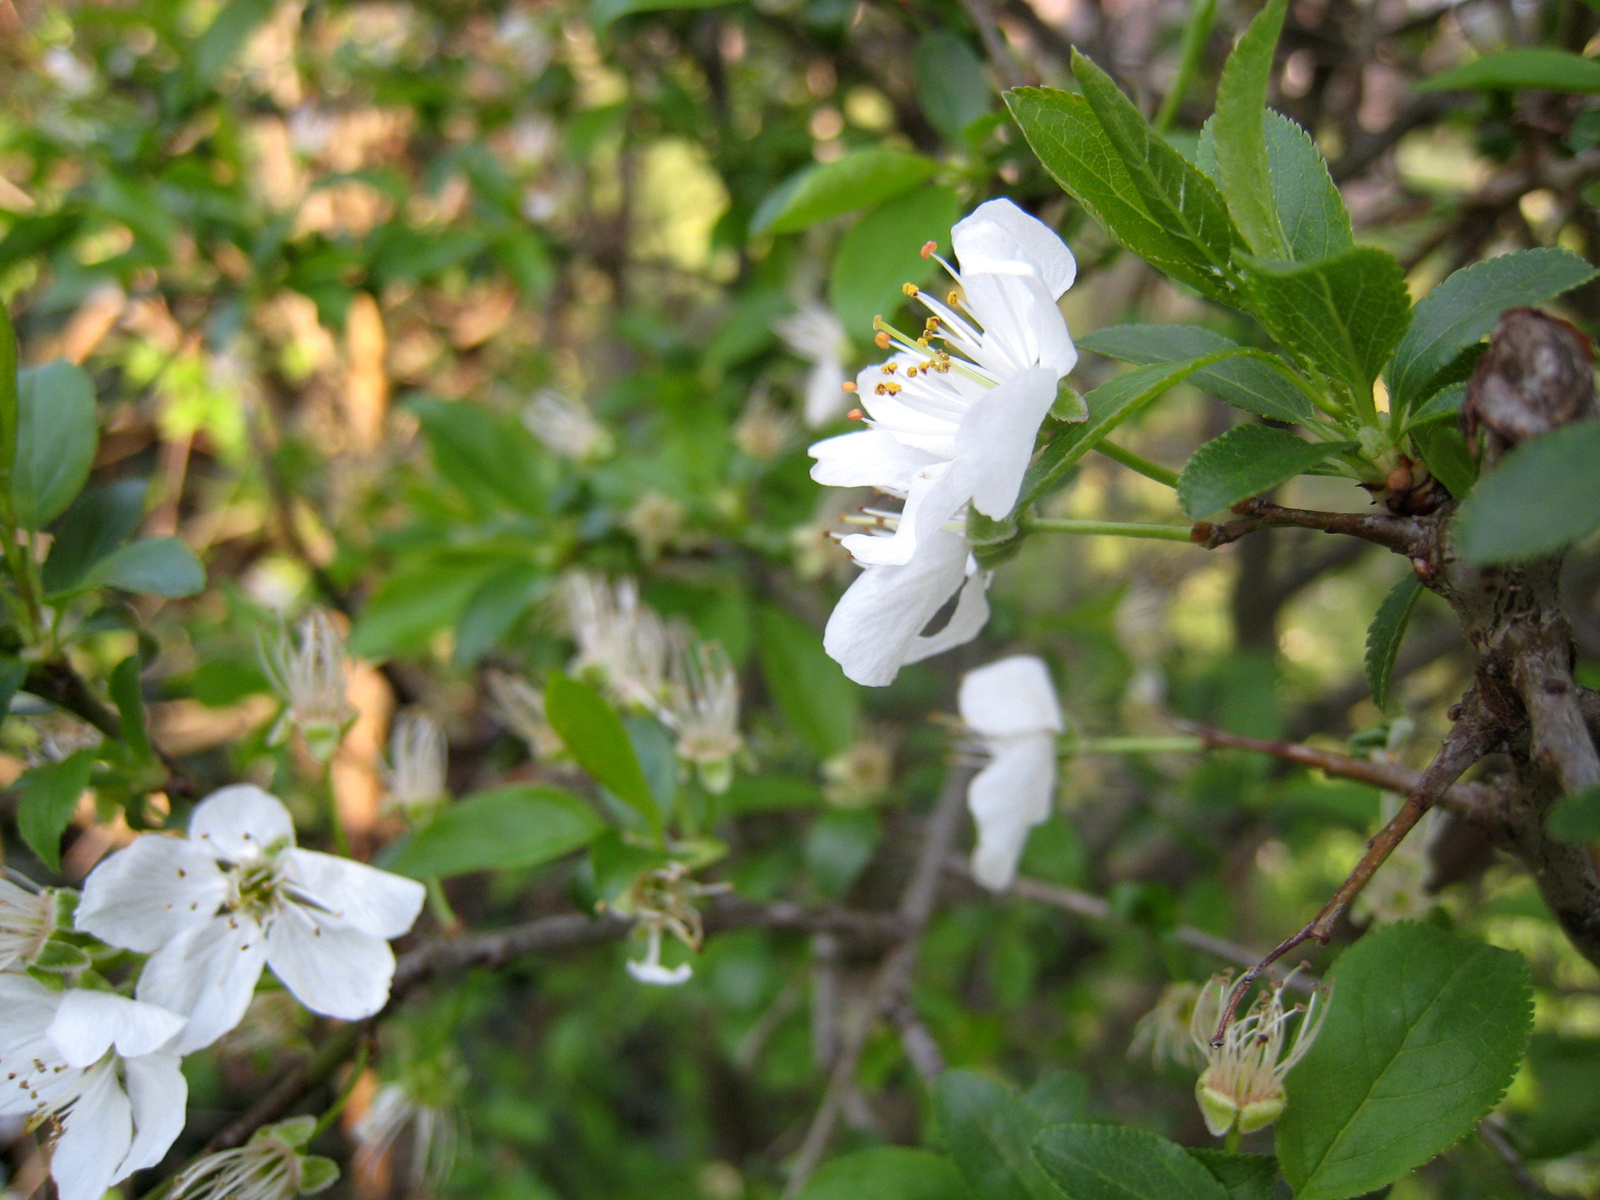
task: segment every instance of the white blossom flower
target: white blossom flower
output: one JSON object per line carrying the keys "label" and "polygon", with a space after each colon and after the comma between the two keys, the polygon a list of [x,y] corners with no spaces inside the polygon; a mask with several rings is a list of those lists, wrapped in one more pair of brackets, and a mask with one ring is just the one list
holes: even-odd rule
{"label": "white blossom flower", "polygon": [[[902,666],[939,654],[976,636],[988,619],[988,574],[979,570],[964,536],[939,528],[924,540],[917,556],[903,565],[868,565],[844,593],[830,616],[824,632],[824,647],[851,680],[868,687],[891,684]],[[936,633],[925,634],[926,627],[954,596],[957,603],[947,622]]]}
{"label": "white blossom flower", "polygon": [[[1207,1065],[1196,1084],[1196,1097],[1208,1130],[1215,1136],[1225,1136],[1236,1125],[1242,1134],[1268,1127],[1281,1115],[1286,1103],[1283,1078],[1304,1057],[1318,1035],[1326,1014],[1331,987],[1314,988],[1309,1003],[1284,1009],[1281,996],[1288,979],[1262,991],[1247,1013],[1229,1024],[1220,1047],[1209,1042],[1232,987],[1231,975],[1220,975],[1208,982],[1194,1010],[1191,1032],[1195,1047],[1204,1055]],[[1302,1014],[1291,1040],[1286,1026],[1296,1014]]]}
{"label": "white blossom flower", "polygon": [[732,759],[743,743],[738,729],[740,692],[737,672],[720,643],[703,641],[685,627],[669,628],[670,656],[663,721],[676,736],[678,756],[694,765],[706,789],[717,795],[727,790],[732,778]]}
{"label": "white blossom flower", "polygon": [[[1056,399],[1060,379],[1076,364],[1077,353],[1056,302],[1076,276],[1071,250],[1047,227],[1005,199],[987,202],[953,228],[951,240],[962,270],[947,267],[958,285],[946,302],[906,284],[931,314],[919,339],[895,335],[903,348],[888,362],[864,369],[855,385],[871,428],[822,441],[812,446],[814,480],[833,486],[872,486],[906,500],[893,538],[853,535],[843,543],[862,564],[905,564],[920,544],[969,504],[986,517],[1004,519],[1016,503],[1040,424]],[[886,329],[878,344],[890,345]]]}
{"label": "white blossom flower", "polygon": [[1057,777],[1057,737],[1064,725],[1052,683],[1043,660],[1033,656],[1012,656],[967,673],[960,686],[959,707],[963,721],[978,736],[991,758],[969,785],[968,804],[978,830],[972,861],[973,876],[985,887],[999,892],[1010,886],[1030,830],[1048,818],[1052,809]]}
{"label": "white blossom flower", "polygon": [[432,717],[422,711],[406,711],[396,719],[391,730],[389,762],[384,772],[389,803],[411,819],[427,815],[449,798],[446,777],[448,748],[444,732]]}
{"label": "white blossom flower", "polygon": [[37,960],[57,928],[57,898],[54,890],[30,891],[0,878],[0,972],[25,970]]}
{"label": "white blossom flower", "polygon": [[667,629],[657,614],[639,599],[636,582],[625,578],[613,584],[582,572],[567,577],[564,591],[569,630],[579,650],[570,667],[575,674],[589,668],[597,673],[617,700],[660,714],[669,656]]}
{"label": "white blossom flower", "polygon": [[847,408],[848,396],[842,388],[848,377],[843,362],[850,352],[850,343],[845,329],[830,309],[813,301],[803,306],[799,311],[774,322],[772,327],[792,353],[811,364],[805,387],[804,415],[806,424],[814,429],[838,417]]}
{"label": "white blossom flower", "polygon": [[106,992],[72,989],[59,993],[22,974],[0,975],[0,1116],[23,1116],[53,1125],[51,1169],[61,1200],[99,1200],[114,1183],[161,1160],[184,1127],[187,1086],[170,1043],[185,1025],[181,1015]]}
{"label": "white blossom flower", "polygon": [[553,389],[539,390],[523,409],[522,417],[525,427],[552,452],[579,461],[591,461],[608,457],[614,447],[610,435],[593,417],[584,405]]}
{"label": "white blossom flower", "polygon": [[[412,1191],[424,1195],[435,1195],[443,1186],[455,1164],[462,1134],[462,1119],[450,1096],[426,1096],[418,1094],[404,1082],[383,1083],[351,1132],[357,1148],[352,1163],[356,1175],[377,1176],[381,1162],[399,1145],[406,1145],[403,1174]],[[453,1073],[455,1083],[459,1086],[459,1074]]]}
{"label": "white blossom flower", "polygon": [[302,1152],[315,1130],[315,1117],[304,1116],[262,1127],[242,1146],[206,1155],[188,1167],[174,1179],[170,1200],[289,1200],[298,1195],[313,1195],[326,1189],[339,1178],[338,1167],[332,1160]]}
{"label": "white blossom flower", "polygon": [[147,833],[105,861],[88,876],[76,915],[76,926],[115,946],[150,955],[137,983],[137,997],[190,1018],[175,1048],[183,1054],[210,1044],[241,1021],[265,965],[313,1012],[348,1020],[370,1016],[386,1003],[395,960],[387,941],[409,931],[426,897],[423,885],[354,861],[296,847],[292,818],[281,802],[254,785],[234,785],[212,794],[193,811],[187,838]]}
{"label": "white blossom flower", "polygon": [[346,650],[343,636],[327,613],[315,609],[302,619],[293,638],[286,631],[269,653],[263,655],[264,664],[276,691],[286,704],[281,736],[292,726],[299,728],[312,755],[320,762],[328,762],[342,740],[348,724],[356,714],[347,697]]}

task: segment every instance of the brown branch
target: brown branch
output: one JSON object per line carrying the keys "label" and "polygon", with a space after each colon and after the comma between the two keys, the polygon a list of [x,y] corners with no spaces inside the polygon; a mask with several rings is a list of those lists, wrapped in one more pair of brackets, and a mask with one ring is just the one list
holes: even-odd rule
{"label": "brown branch", "polygon": [[1421,553],[1423,528],[1415,518],[1400,517],[1387,513],[1341,513],[1287,508],[1259,499],[1243,501],[1233,510],[1241,516],[1217,526],[1203,521],[1195,526],[1195,540],[1207,549],[1215,549],[1261,529],[1289,527],[1303,528],[1352,537],[1382,546],[1408,558]]}

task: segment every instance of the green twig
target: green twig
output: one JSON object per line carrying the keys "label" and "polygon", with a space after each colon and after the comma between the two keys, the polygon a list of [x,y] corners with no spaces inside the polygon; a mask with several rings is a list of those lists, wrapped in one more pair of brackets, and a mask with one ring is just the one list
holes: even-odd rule
{"label": "green twig", "polygon": [[1154,524],[1053,518],[1028,518],[1021,524],[1028,532],[1045,532],[1111,536],[1172,541],[1189,543],[1193,541],[1192,527],[1187,525]]}

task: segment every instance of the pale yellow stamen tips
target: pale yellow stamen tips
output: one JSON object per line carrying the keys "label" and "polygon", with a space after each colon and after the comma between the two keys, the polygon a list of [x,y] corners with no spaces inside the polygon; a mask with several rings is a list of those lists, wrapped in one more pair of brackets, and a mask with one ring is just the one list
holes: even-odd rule
{"label": "pale yellow stamen tips", "polygon": [[902,285],[902,293],[908,297],[916,297],[919,293],[919,288],[914,284],[907,282]]}

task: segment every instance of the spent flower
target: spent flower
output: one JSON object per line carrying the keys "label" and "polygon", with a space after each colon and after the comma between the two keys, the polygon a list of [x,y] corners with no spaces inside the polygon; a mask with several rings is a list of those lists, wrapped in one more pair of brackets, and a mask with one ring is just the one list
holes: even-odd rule
{"label": "spent flower", "polygon": [[54,889],[28,890],[7,879],[0,879],[0,972],[25,971],[39,959],[58,927],[58,894]]}
{"label": "spent flower", "polygon": [[[1309,1002],[1285,1008],[1282,998],[1288,979],[1263,989],[1247,1013],[1228,1024],[1220,1047],[1209,1043],[1233,984],[1230,974],[1213,977],[1204,988],[1192,1016],[1191,1037],[1207,1063],[1196,1084],[1196,1097],[1209,1132],[1221,1138],[1237,1126],[1240,1133],[1251,1133],[1275,1123],[1287,1102],[1283,1080],[1315,1042],[1327,1013],[1332,985],[1314,987]],[[1288,1025],[1299,1016],[1291,1036]]]}
{"label": "spent flower", "polygon": [[243,1146],[205,1155],[184,1170],[173,1180],[171,1200],[292,1200],[294,1196],[317,1194],[332,1185],[340,1174],[333,1160],[303,1153],[316,1127],[314,1117],[302,1116],[258,1129]]}
{"label": "spent flower", "polygon": [[321,763],[331,759],[356,713],[347,696],[347,658],[344,637],[327,613],[316,609],[301,619],[293,636],[285,630],[274,645],[262,655],[271,682],[286,706],[279,728],[273,732],[275,741],[286,737],[291,728],[298,728],[311,755]]}
{"label": "spent flower", "polygon": [[740,694],[737,671],[720,643],[703,641],[682,625],[669,628],[670,657],[662,720],[676,736],[678,756],[694,767],[706,789],[716,795],[725,791],[731,783],[733,759],[743,743],[738,729]]}
{"label": "spent flower", "polygon": [[616,700],[660,715],[669,657],[667,627],[657,614],[640,600],[636,582],[626,578],[612,583],[592,575],[576,573],[568,577],[564,588],[565,610],[571,634],[579,649],[570,667],[576,673],[588,670],[598,675]]}
{"label": "spent flower", "polygon": [[1128,1053],[1130,1057],[1148,1056],[1154,1066],[1160,1067],[1167,1063],[1199,1070],[1205,1065],[1205,1053],[1195,1043],[1191,1034],[1195,1010],[1201,995],[1201,988],[1192,982],[1180,981],[1167,985],[1155,1006],[1136,1022]]}
{"label": "spent flower", "polygon": [[401,812],[411,821],[424,820],[449,798],[446,776],[448,747],[444,732],[437,722],[424,711],[403,712],[395,721],[391,731],[389,761],[384,771],[388,803]]}
{"label": "spent flower", "polygon": [[546,448],[559,455],[579,461],[595,461],[609,457],[614,447],[609,432],[596,421],[585,406],[556,390],[547,388],[538,391],[523,409],[522,418],[525,426]]}
{"label": "spent flower", "polygon": [[550,761],[565,752],[562,741],[547,719],[543,695],[526,680],[500,671],[491,670],[487,675],[486,682],[495,715],[502,725],[522,739],[535,761]]}

